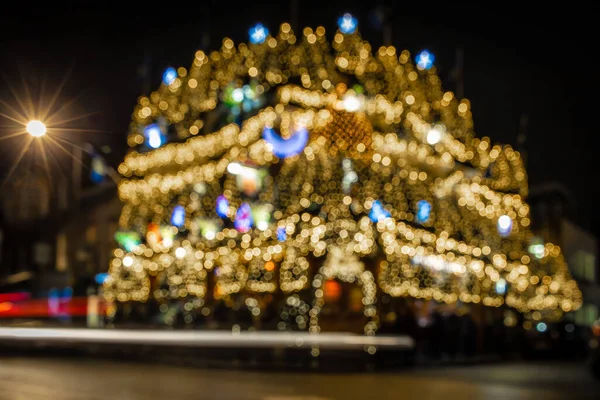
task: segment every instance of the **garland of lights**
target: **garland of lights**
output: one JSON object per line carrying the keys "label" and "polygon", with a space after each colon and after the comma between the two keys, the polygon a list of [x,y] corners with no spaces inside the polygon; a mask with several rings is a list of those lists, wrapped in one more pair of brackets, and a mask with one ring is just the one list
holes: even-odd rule
{"label": "garland of lights", "polygon": [[[581,307],[581,293],[569,272],[559,248],[551,243],[537,244],[531,254],[530,210],[525,201],[528,180],[519,153],[509,146],[491,145],[489,138],[475,138],[469,101],[442,90],[431,52],[421,51],[413,65],[408,52],[384,46],[375,51],[359,36],[356,19],[345,13],[330,46],[323,27],[305,29],[297,37],[286,22],[275,37],[261,24],[250,29],[250,44],[235,45],[229,37],[223,40],[221,49],[208,54],[197,50],[191,68],[166,69],[160,89],[140,99],[134,111],[128,141],[131,149],[118,171],[125,177],[118,187],[123,206],[120,222],[120,248],[116,249],[103,290],[107,299],[118,302],[215,297],[246,293],[254,317],[260,316],[259,294],[283,292],[285,305],[278,328],[319,331],[319,314],[324,304],[323,283],[331,278],[360,284],[364,294],[365,334],[374,335],[378,327],[377,292],[446,302],[482,303],[487,306],[509,305],[524,313],[537,312],[550,319]],[[215,274],[215,288],[209,288],[208,274]]]}

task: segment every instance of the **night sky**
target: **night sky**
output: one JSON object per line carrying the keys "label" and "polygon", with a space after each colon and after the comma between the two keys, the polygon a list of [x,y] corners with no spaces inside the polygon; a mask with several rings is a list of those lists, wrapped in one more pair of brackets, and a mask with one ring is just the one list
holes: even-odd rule
{"label": "night sky", "polygon": [[[600,233],[600,213],[596,206],[600,198],[593,169],[597,160],[598,100],[599,78],[593,61],[596,45],[586,44],[597,36],[593,12],[584,8],[522,10],[519,4],[483,2],[475,7],[453,1],[443,8],[422,1],[407,9],[403,1],[386,10],[392,25],[392,44],[415,54],[424,47],[433,52],[445,89],[454,90],[456,85],[450,78],[457,46],[464,48],[464,95],[471,100],[477,136],[489,136],[493,142],[516,144],[520,117],[525,112],[529,120],[526,145],[530,186],[555,181],[567,185],[577,200],[575,219],[585,227]],[[42,6],[12,5],[0,17],[0,97],[3,101],[18,107],[7,86],[8,81],[22,94],[21,74],[31,88],[39,88],[44,81],[49,93],[59,87],[61,80],[68,78],[58,100],[60,104],[78,96],[67,112],[73,115],[96,114],[73,122],[69,126],[103,131],[74,135],[71,140],[90,142],[99,147],[108,143],[112,149],[108,159],[116,166],[126,152],[126,133],[136,98],[158,87],[163,69],[168,65],[189,67],[195,51],[207,44],[209,50],[219,47],[222,37],[229,36],[236,42],[247,41],[247,28],[260,21],[276,33],[281,22],[291,21],[289,2],[279,0],[279,8],[257,2],[245,2],[243,8],[236,8],[233,2],[217,1],[192,2],[165,2],[159,7],[140,2],[138,8],[128,5],[126,9],[103,2],[83,6],[78,2],[46,2]],[[337,16],[349,11],[358,18],[361,34],[377,48],[382,42],[383,35],[374,16],[377,6],[387,2],[368,1],[299,1],[297,19],[300,27],[324,25],[330,35],[335,31]],[[0,160],[5,164],[14,158],[22,138],[0,141]],[[8,133],[6,120],[0,120],[0,136]],[[0,105],[0,113],[7,109]]]}

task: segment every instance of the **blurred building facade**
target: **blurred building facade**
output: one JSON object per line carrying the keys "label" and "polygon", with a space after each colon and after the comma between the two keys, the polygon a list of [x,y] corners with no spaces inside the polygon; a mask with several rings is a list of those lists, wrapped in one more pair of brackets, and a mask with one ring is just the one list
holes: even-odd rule
{"label": "blurred building facade", "polygon": [[[83,295],[97,273],[106,272],[111,249],[115,246],[114,237],[121,208],[116,189],[116,183],[107,176],[95,182],[79,174],[71,176],[59,175],[50,177],[40,165],[29,168],[17,168],[5,187],[0,200],[0,292],[19,291],[28,291],[34,296],[44,296],[53,288],[72,288],[75,294]],[[75,179],[81,179],[77,185]]]}
{"label": "blurred building facade", "polygon": [[528,201],[531,205],[532,219],[532,229],[537,236],[530,248],[534,253],[536,244],[550,242],[560,245],[572,274],[578,282],[584,296],[584,305],[578,310],[566,317],[577,324],[583,326],[591,326],[598,317],[600,305],[600,280],[598,264],[598,238],[588,231],[574,222],[577,204],[575,198],[566,187],[557,183],[551,183],[531,187]]}

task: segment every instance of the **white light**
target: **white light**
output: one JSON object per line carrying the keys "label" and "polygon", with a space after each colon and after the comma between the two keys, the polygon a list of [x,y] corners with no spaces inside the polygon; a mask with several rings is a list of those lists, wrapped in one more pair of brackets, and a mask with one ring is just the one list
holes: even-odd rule
{"label": "white light", "polygon": [[134,261],[132,257],[130,256],[125,256],[123,259],[123,264],[125,267],[129,267],[133,265],[133,261]]}
{"label": "white light", "polygon": [[4,341],[22,339],[44,341],[49,340],[66,342],[74,339],[82,343],[135,343],[141,345],[158,344],[162,345],[169,344],[187,347],[200,347],[257,348],[268,349],[289,347],[301,339],[304,348],[316,347],[334,349],[362,349],[366,346],[376,346],[389,349],[414,349],[415,341],[409,335],[389,336],[379,336],[355,335],[348,333],[321,333],[316,335],[311,332],[275,332],[263,331],[257,332],[241,331],[239,335],[225,335],[220,331],[185,331],[135,330],[103,329],[99,330],[77,329],[45,328],[40,327],[30,328],[0,327],[0,339]]}
{"label": "white light", "polygon": [[539,259],[543,258],[545,253],[545,248],[543,244],[535,244],[529,246],[529,252]]}
{"label": "white light", "polygon": [[234,175],[239,175],[246,178],[253,179],[257,177],[257,171],[255,168],[247,167],[238,163],[233,162],[228,164],[227,169],[228,172]]}
{"label": "white light", "polygon": [[166,238],[163,238],[163,245],[164,247],[168,247],[172,246],[173,242],[172,238],[168,237],[164,237]]}
{"label": "white light", "polygon": [[40,137],[46,134],[47,130],[45,124],[38,120],[32,120],[27,123],[26,127],[26,131],[32,136],[36,137]]}
{"label": "white light", "polygon": [[186,250],[182,247],[178,247],[175,251],[175,256],[179,259],[184,258],[186,254]]}
{"label": "white light", "polygon": [[211,240],[215,238],[216,234],[215,231],[209,230],[207,231],[206,231],[204,235],[207,240]]}
{"label": "white light", "polygon": [[506,280],[501,278],[496,283],[496,292],[499,294],[505,294],[506,290]]}
{"label": "white light", "polygon": [[243,89],[239,88],[237,88],[233,90],[232,97],[234,101],[239,103],[240,102],[244,99],[244,94]]}
{"label": "white light", "polygon": [[227,171],[232,174],[236,175],[241,173],[242,171],[242,167],[240,164],[236,163],[229,163],[227,167]]}
{"label": "white light", "polygon": [[259,221],[257,224],[257,228],[262,231],[266,230],[267,229],[269,225],[267,221]]}
{"label": "white light", "polygon": [[352,112],[356,111],[360,108],[361,104],[359,99],[356,96],[352,95],[348,95],[344,97],[343,104],[346,111]]}
{"label": "white light", "polygon": [[351,171],[346,175],[345,179],[346,178],[348,182],[353,183],[358,181],[358,177],[356,172],[355,171]]}
{"label": "white light", "polygon": [[206,192],[206,185],[202,182],[194,185],[194,191],[201,195],[204,195]]}
{"label": "white light", "polygon": [[513,223],[511,218],[507,215],[503,215],[499,217],[497,224],[497,229],[500,235],[504,237],[509,235],[511,233],[512,229],[512,225]]}
{"label": "white light", "polygon": [[150,147],[155,148],[156,148],[160,147],[161,143],[160,137],[156,135],[152,135],[149,140],[149,143]]}
{"label": "white light", "polygon": [[498,223],[498,225],[500,229],[505,230],[509,228],[512,222],[509,216],[507,215],[503,215],[499,218]]}
{"label": "white light", "polygon": [[162,144],[162,133],[159,127],[155,125],[151,125],[146,129],[145,133],[148,139],[148,144],[150,147],[155,149],[160,147]]}
{"label": "white light", "polygon": [[441,139],[441,133],[439,129],[437,128],[433,128],[428,131],[426,138],[428,144],[433,145],[437,144]]}

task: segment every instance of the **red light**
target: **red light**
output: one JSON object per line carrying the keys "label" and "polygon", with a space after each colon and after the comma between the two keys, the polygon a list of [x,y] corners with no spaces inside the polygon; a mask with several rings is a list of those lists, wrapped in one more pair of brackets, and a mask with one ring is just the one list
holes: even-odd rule
{"label": "red light", "polygon": [[[48,299],[35,299],[21,302],[22,303],[12,303],[8,302],[0,303],[0,318],[21,318],[26,317],[30,318],[43,317],[54,317],[51,311],[48,303]],[[60,312],[62,315],[75,316],[87,316],[87,297],[76,297],[65,303],[60,305]],[[100,312],[103,313],[107,308],[106,302],[100,302]]]}
{"label": "red light", "polygon": [[324,289],[324,296],[326,301],[334,301],[334,302],[340,299],[341,297],[342,291],[340,283],[334,280],[329,280],[325,282]]}
{"label": "red light", "polygon": [[592,326],[592,330],[594,335],[596,336],[600,336],[600,320],[598,321],[596,321]]}
{"label": "red light", "polygon": [[27,292],[16,292],[12,293],[4,293],[0,294],[0,303],[7,302],[17,302],[27,300],[31,298],[31,294]]}

